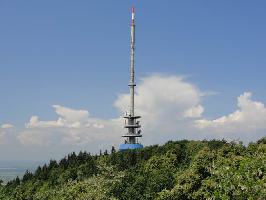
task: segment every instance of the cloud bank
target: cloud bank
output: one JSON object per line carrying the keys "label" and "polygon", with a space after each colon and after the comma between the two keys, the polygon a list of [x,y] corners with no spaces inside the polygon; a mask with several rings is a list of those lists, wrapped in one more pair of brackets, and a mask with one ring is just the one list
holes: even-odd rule
{"label": "cloud bank", "polygon": [[247,92],[246,92],[238,97],[237,102],[238,109],[234,112],[226,116],[225,116],[212,120],[203,119],[195,121],[197,128],[210,131],[216,133],[249,133],[251,134],[258,131],[266,131],[266,109],[264,104],[260,102],[254,101],[252,99],[252,94]]}
{"label": "cloud bank", "polygon": [[[245,141],[245,137],[257,139],[259,133],[266,131],[266,109],[264,103],[253,101],[251,93],[244,93],[238,97],[238,109],[233,113],[214,119],[209,120],[204,117],[204,107],[202,103],[202,99],[207,93],[199,90],[196,86],[180,76],[169,76],[156,74],[142,78],[140,83],[136,88],[136,96],[135,105],[137,114],[142,116],[141,122],[143,129],[143,143],[148,144],[161,143],[168,140],[185,139],[223,138],[230,139],[239,138]],[[54,112],[59,116],[56,120],[44,121],[40,120],[38,116],[32,116],[28,123],[18,136],[20,143],[27,146],[80,145],[86,145],[92,148],[98,149],[111,144],[117,145],[122,142],[121,136],[126,130],[123,129],[123,118],[119,117],[111,119],[107,119],[96,118],[90,115],[88,110],[68,108],[61,105],[53,105]],[[129,100],[129,94],[119,94],[114,106],[120,111],[121,116],[128,110]],[[7,125],[2,125],[2,129],[10,127]]]}
{"label": "cloud bank", "polygon": [[119,132],[116,128],[118,123],[115,119],[106,120],[90,117],[89,111],[83,110],[77,110],[58,105],[53,105],[54,111],[58,115],[58,119],[49,121],[41,121],[38,116],[33,116],[30,120],[26,125],[26,129],[20,133],[18,137],[19,141],[25,145],[42,145],[46,146],[53,145],[80,145],[94,143],[96,140],[98,143],[103,142],[108,140],[113,141],[117,136],[113,134],[109,134],[108,132],[116,133]]}
{"label": "cloud bank", "polygon": [[[196,86],[186,81],[182,77],[176,76],[153,75],[142,79],[140,84],[136,89],[136,113],[142,116],[141,122],[144,130],[146,141],[154,142],[158,142],[163,138],[167,139],[171,138],[171,134],[178,136],[177,131],[184,129],[184,125],[188,126],[192,119],[201,117],[204,109],[200,103],[202,94]],[[80,145],[94,143],[111,143],[118,144],[123,141],[120,136],[126,131],[122,129],[123,123],[122,117],[106,120],[91,117],[88,111],[84,110],[77,110],[58,105],[53,105],[54,111],[58,115],[58,119],[49,121],[41,121],[38,116],[32,116],[30,120],[26,125],[25,130],[21,132],[18,138],[21,143],[25,145],[42,145],[63,144]],[[120,94],[114,104],[117,109],[121,112],[121,115],[128,110],[129,98],[129,94]]]}

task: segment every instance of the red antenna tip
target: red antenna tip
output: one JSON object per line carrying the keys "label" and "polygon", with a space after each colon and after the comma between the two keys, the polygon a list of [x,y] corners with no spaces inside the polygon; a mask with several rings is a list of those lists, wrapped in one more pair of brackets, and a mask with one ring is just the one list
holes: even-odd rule
{"label": "red antenna tip", "polygon": [[132,13],[135,13],[135,7],[133,5],[132,9]]}

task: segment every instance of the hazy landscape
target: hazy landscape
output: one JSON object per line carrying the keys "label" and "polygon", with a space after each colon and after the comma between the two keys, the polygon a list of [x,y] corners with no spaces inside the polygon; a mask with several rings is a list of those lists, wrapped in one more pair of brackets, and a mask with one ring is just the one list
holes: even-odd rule
{"label": "hazy landscape", "polygon": [[6,183],[11,180],[15,179],[17,176],[21,178],[23,177],[23,176],[27,169],[28,170],[32,172],[34,172],[39,165],[44,163],[45,162],[29,161],[0,161],[0,179],[4,181],[4,183]]}
{"label": "hazy landscape", "polygon": [[149,0],[83,1],[47,0],[43,1],[14,0],[0,2],[0,140],[0,200],[266,200],[266,25],[266,1],[235,0],[211,1],[179,1],[173,0],[161,1]]}

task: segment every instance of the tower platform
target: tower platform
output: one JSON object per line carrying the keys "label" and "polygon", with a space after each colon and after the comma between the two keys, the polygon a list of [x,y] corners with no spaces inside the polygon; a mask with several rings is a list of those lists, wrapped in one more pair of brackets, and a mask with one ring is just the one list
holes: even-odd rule
{"label": "tower platform", "polygon": [[121,144],[119,148],[120,151],[130,150],[137,149],[142,149],[143,147],[143,145],[141,144]]}

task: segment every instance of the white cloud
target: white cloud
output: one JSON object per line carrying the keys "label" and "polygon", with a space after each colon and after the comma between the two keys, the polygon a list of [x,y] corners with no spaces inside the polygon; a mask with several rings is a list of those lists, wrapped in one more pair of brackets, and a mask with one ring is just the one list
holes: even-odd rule
{"label": "white cloud", "polygon": [[[144,136],[142,140],[144,144],[162,143],[168,140],[184,139],[182,138],[191,139],[216,138],[220,137],[229,138],[227,134],[236,133],[235,136],[244,137],[250,137],[255,131],[262,130],[266,130],[266,110],[264,104],[251,100],[251,93],[245,93],[238,98],[238,110],[227,116],[212,120],[208,120],[202,117],[205,108],[201,105],[202,97],[209,94],[201,91],[193,84],[186,81],[183,77],[177,76],[169,76],[156,74],[143,78],[136,88],[136,98],[135,100],[136,114],[142,116],[141,121]],[[49,146],[66,145],[85,145],[88,147],[100,149],[113,144],[117,145],[122,142],[121,135],[127,131],[123,127],[123,119],[119,117],[112,119],[103,119],[91,117],[87,110],[77,110],[58,105],[53,106],[55,112],[58,116],[56,120],[45,121],[39,120],[39,116],[33,116],[27,124],[25,129],[18,136],[19,141],[24,145],[45,145]],[[129,100],[129,93],[119,95],[113,105],[122,113],[128,110]],[[240,134],[245,133],[245,135]]]}
{"label": "white cloud", "polygon": [[[172,134],[178,130],[181,130],[182,126],[191,118],[200,117],[204,109],[200,104],[202,93],[193,84],[189,83],[179,76],[166,76],[157,74],[143,78],[136,89],[136,113],[142,116],[141,122],[143,126],[145,138],[150,142],[159,135],[166,134]],[[118,144],[122,141],[121,136],[126,130],[123,129],[123,122],[122,118],[118,118],[106,120],[94,118],[90,116],[88,111],[84,110],[77,110],[68,108],[58,105],[54,105],[53,107],[59,119],[48,121],[43,121],[39,120],[38,116],[33,116],[26,125],[26,128],[18,137],[21,143],[25,145],[35,145],[67,144],[111,143]],[[123,113],[128,110],[129,98],[129,94],[120,94],[114,104],[117,109]]]}
{"label": "white cloud", "polygon": [[7,129],[14,128],[14,125],[7,123],[6,124],[2,124],[1,127],[3,129]]}
{"label": "white cloud", "polygon": [[193,118],[197,118],[201,117],[202,113],[204,112],[204,108],[200,105],[193,107],[187,110],[184,114],[184,116],[190,118],[188,117]]}
{"label": "white cloud", "polygon": [[[136,114],[142,116],[141,121],[143,137],[141,141],[144,145],[157,144],[161,144],[169,140],[190,139],[214,139],[240,140],[246,143],[260,138],[265,136],[266,126],[266,109],[263,103],[252,100],[252,93],[245,93],[238,97],[238,107],[235,112],[215,119],[208,119],[204,114],[204,110],[209,108],[202,105],[202,99],[218,93],[202,91],[198,89],[196,85],[191,83],[186,79],[180,76],[155,74],[143,78],[137,83],[135,104],[136,108]],[[53,105],[54,113],[58,116],[48,120],[44,120],[37,115],[31,117],[24,128],[17,128],[8,123],[0,125],[0,136],[1,158],[6,159],[31,159],[40,160],[53,158],[58,159],[70,152],[84,150],[94,153],[98,153],[100,149],[110,149],[112,145],[117,146],[124,141],[121,135],[127,132],[123,127],[125,121],[121,116],[110,119],[97,118],[93,116],[85,109],[78,109],[70,108],[60,105]],[[128,110],[129,100],[129,96],[125,86],[125,93],[119,95],[114,102],[114,106],[123,114]],[[5,152],[6,148],[10,151]]]}
{"label": "white cloud", "polygon": [[6,138],[7,134],[12,131],[13,131],[14,125],[13,125],[9,123],[5,123],[5,124],[0,125],[0,143],[3,144],[3,142]]}
{"label": "white cloud", "polygon": [[[194,114],[198,117],[202,114],[202,106],[200,106],[201,96],[202,93],[198,90],[196,86],[184,80],[182,77],[176,76],[153,75],[142,79],[141,83],[136,89],[136,99],[135,103],[136,107],[136,112],[148,118],[149,122],[152,119],[159,118],[163,116],[167,116],[172,117],[176,119],[180,118],[189,117],[195,117]],[[116,101],[115,105],[119,110],[123,112],[128,109],[129,101],[129,94],[121,94]],[[190,111],[190,116],[188,114]]]}
{"label": "white cloud", "polygon": [[[203,111],[203,107],[201,105],[202,92],[194,85],[190,83],[182,77],[178,76],[169,76],[156,74],[156,75],[149,76],[142,79],[140,84],[136,88],[136,98],[135,105],[137,114],[142,116],[141,122],[143,126],[143,133],[145,137],[142,139],[147,143],[152,143],[163,142],[170,139],[184,138],[186,134],[190,131],[189,123],[191,123],[191,118],[200,117]],[[121,94],[115,102],[115,106],[122,112],[128,110],[129,100],[129,94]]]}
{"label": "white cloud", "polygon": [[70,124],[72,126],[76,127],[75,124],[79,123],[77,124],[83,125],[87,123],[89,116],[89,112],[85,110],[76,110],[68,108],[58,105],[53,105],[54,108],[56,113],[60,116],[62,117],[64,124]]}
{"label": "white cloud", "polygon": [[48,146],[52,144],[53,137],[54,131],[47,129],[46,131],[38,129],[26,129],[19,134],[18,138],[21,144],[26,145],[44,146]]}
{"label": "white cloud", "polygon": [[78,128],[88,125],[89,119],[89,112],[85,110],[76,110],[65,107],[58,105],[53,105],[54,111],[58,114],[59,118],[55,121],[40,121],[38,117],[39,116],[35,116],[31,117],[30,122],[25,126],[28,128],[38,128],[36,127],[43,128],[48,128],[55,127],[53,128],[59,127]]}
{"label": "white cloud", "polygon": [[252,134],[257,131],[266,130],[266,109],[264,104],[260,102],[255,101],[251,100],[252,94],[246,92],[238,97],[238,110],[226,116],[221,117],[213,120],[202,119],[196,121],[196,127],[203,130],[211,131],[215,133],[237,133],[235,134],[242,133],[248,133]]}
{"label": "white cloud", "polygon": [[90,117],[89,112],[85,110],[77,110],[58,105],[53,106],[55,112],[58,116],[58,120],[45,121],[41,121],[38,116],[33,116],[30,120],[26,125],[26,129],[19,134],[18,138],[21,143],[25,145],[45,145],[62,144],[73,145],[77,144],[81,145],[85,143],[89,143],[97,141],[102,141],[107,140],[113,137],[113,135],[108,133],[108,131],[113,131],[113,130],[117,123],[116,120],[104,120]]}
{"label": "white cloud", "polygon": [[53,121],[40,121],[38,116],[32,116],[30,120],[26,125],[27,128],[44,128],[59,127],[63,127],[64,125],[64,123],[63,123],[61,118],[57,119],[59,120]]}

